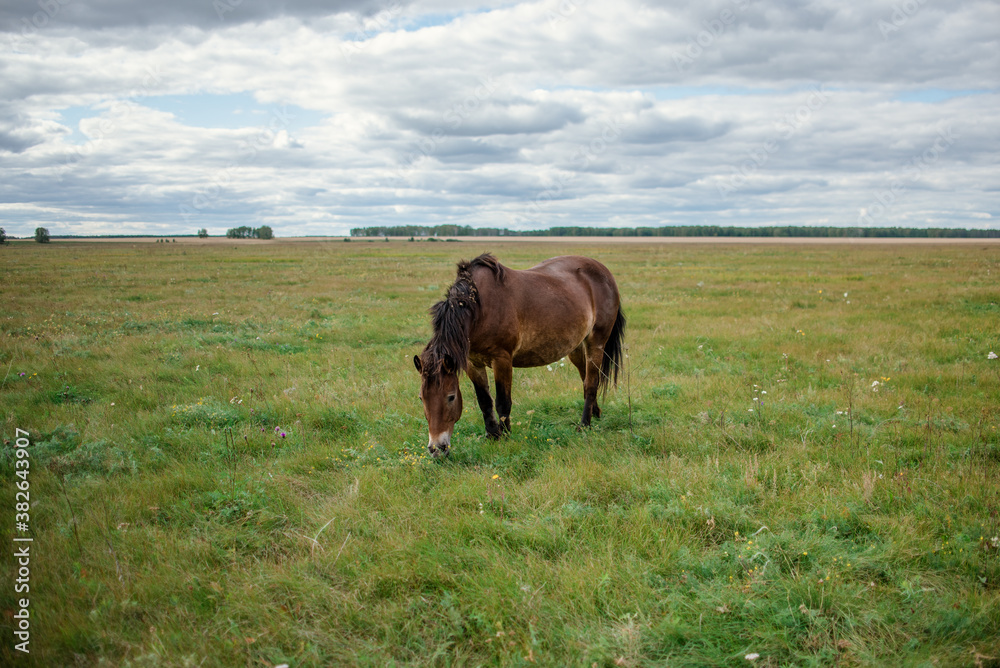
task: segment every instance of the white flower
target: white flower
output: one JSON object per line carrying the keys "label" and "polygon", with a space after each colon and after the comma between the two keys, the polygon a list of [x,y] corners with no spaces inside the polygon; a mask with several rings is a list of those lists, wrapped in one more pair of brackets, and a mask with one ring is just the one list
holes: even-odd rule
{"label": "white flower", "polygon": [[988,355],[988,359],[996,359],[999,357],[998,356],[995,352],[991,351]]}
{"label": "white flower", "polygon": [[747,653],[744,658],[748,661],[754,661],[758,659],[760,655],[757,653]]}

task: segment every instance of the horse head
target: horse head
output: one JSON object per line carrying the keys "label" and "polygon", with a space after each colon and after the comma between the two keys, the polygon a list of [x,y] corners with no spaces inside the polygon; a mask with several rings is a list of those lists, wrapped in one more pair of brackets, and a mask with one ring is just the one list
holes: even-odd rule
{"label": "horse head", "polygon": [[454,424],[460,419],[463,406],[459,380],[459,364],[448,355],[438,357],[425,350],[422,356],[414,356],[413,361],[416,368],[421,375],[421,384],[420,395],[428,425],[429,436],[428,449],[432,457],[448,456]]}

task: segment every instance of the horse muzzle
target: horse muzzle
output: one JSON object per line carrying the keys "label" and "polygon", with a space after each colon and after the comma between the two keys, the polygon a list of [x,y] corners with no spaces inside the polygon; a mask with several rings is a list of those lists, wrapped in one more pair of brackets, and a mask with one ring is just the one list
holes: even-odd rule
{"label": "horse muzzle", "polygon": [[450,449],[451,432],[449,431],[437,435],[429,437],[428,448],[430,454],[433,458],[446,457],[448,456]]}

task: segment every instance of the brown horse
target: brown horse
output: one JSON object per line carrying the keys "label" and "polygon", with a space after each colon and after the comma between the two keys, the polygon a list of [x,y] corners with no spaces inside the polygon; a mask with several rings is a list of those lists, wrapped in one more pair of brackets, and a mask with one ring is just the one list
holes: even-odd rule
{"label": "brown horse", "polygon": [[[463,369],[472,381],[488,435],[494,439],[510,431],[512,368],[547,365],[568,355],[583,380],[584,406],[580,426],[589,426],[592,417],[601,417],[596,395],[611,381],[616,382],[621,363],[625,320],[616,283],[608,268],[595,260],[578,256],[553,257],[527,270],[513,270],[503,266],[489,253],[458,264],[457,277],[444,299],[431,308],[433,336],[421,354],[412,359],[422,378],[420,395],[429,427],[429,453],[435,457],[448,454],[453,429],[463,410],[458,375]],[[492,368],[496,386],[496,417],[489,389],[486,367]]]}

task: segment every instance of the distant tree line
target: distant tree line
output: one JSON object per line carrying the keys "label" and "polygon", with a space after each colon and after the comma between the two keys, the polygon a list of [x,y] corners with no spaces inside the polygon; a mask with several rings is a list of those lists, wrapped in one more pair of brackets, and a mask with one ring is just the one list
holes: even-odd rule
{"label": "distant tree line", "polygon": [[541,236],[572,237],[588,236],[595,237],[793,237],[862,238],[1000,238],[1000,229],[927,228],[802,226],[728,227],[703,225],[659,227],[619,228],[555,227],[544,230],[513,231],[501,228],[474,228],[470,226],[449,225],[429,226],[404,225],[355,228],[351,229],[351,236],[364,237],[391,236],[426,237],[441,236],[520,236],[524,237]]}
{"label": "distant tree line", "polygon": [[426,226],[410,225],[355,228],[351,229],[351,236],[363,237],[386,236],[426,237],[439,236],[519,236],[524,233],[515,232],[501,228],[474,228],[470,226],[451,225]]}
{"label": "distant tree line", "polygon": [[226,238],[243,239],[273,239],[273,232],[271,227],[265,225],[258,228],[252,228],[248,226],[243,226],[227,229]]}

